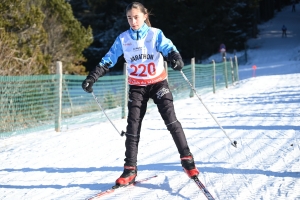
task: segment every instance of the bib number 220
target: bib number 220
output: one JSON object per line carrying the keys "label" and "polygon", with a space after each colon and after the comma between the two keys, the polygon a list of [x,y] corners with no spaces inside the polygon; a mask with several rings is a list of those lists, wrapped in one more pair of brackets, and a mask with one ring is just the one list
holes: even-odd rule
{"label": "bib number 220", "polygon": [[[147,75],[148,74],[152,76],[156,74],[156,68],[154,63],[152,62],[147,65],[147,66],[143,64],[139,64],[138,66],[132,65],[129,67],[133,68],[134,71],[130,73],[130,75],[135,76],[137,76],[146,77]],[[139,74],[138,72],[140,68],[141,70],[141,71]]]}

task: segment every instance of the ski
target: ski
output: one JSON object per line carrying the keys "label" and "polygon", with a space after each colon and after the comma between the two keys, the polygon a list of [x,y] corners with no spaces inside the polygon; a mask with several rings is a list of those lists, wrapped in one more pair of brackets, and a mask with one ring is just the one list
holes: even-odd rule
{"label": "ski", "polygon": [[201,182],[197,176],[195,176],[191,178],[197,185],[200,189],[204,195],[205,195],[208,200],[215,200],[214,198],[206,188],[202,182]]}
{"label": "ski", "polygon": [[118,187],[113,186],[111,189],[108,189],[98,193],[95,195],[91,197],[86,199],[87,200],[95,200],[112,193],[119,189],[128,187],[129,186],[133,186],[140,183],[147,181],[153,178],[157,177],[157,175],[153,175],[155,176],[147,177],[147,178],[135,181],[132,183],[124,186]]}

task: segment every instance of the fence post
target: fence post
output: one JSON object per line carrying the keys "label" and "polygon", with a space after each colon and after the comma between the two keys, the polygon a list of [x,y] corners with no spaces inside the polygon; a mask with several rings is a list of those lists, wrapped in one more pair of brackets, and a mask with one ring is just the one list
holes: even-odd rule
{"label": "fence post", "polygon": [[232,57],[230,57],[231,70],[232,82],[233,86],[235,81],[234,71],[233,64]]}
{"label": "fence post", "polygon": [[227,67],[227,61],[225,57],[224,58],[224,71],[225,83],[225,87],[228,88],[228,80]]}
{"label": "fence post", "polygon": [[55,130],[56,132],[60,132],[61,130],[61,122],[62,104],[62,71],[62,63],[61,61],[57,61],[56,64],[56,73],[58,78],[57,85],[57,101],[56,105],[57,105],[55,121]]}
{"label": "fence post", "polygon": [[126,118],[127,103],[128,101],[128,80],[127,71],[127,67],[126,63],[124,63],[123,68],[123,73],[125,77],[124,80],[124,91],[122,107],[122,119]]}
{"label": "fence post", "polygon": [[212,60],[213,65],[212,66],[212,80],[213,84],[212,82],[213,86],[213,92],[215,95],[216,89],[216,77],[215,72],[216,74],[215,66],[215,62],[216,61]]}
{"label": "fence post", "polygon": [[239,81],[239,76],[238,65],[238,61],[237,56],[235,56],[235,60],[236,70],[236,77],[237,75],[236,81]]}
{"label": "fence post", "polygon": [[166,61],[164,61],[164,66],[167,76],[167,83],[168,81],[168,65]]}
{"label": "fence post", "polygon": [[[191,75],[192,79],[191,82],[194,89],[195,87],[195,58],[192,58],[191,61]],[[193,89],[191,89],[190,94],[190,96],[191,98],[195,96],[194,95]]]}

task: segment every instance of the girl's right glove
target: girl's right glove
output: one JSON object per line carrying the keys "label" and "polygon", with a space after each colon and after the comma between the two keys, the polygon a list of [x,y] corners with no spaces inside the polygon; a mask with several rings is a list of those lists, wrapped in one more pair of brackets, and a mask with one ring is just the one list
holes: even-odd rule
{"label": "girl's right glove", "polygon": [[91,78],[87,77],[82,83],[82,87],[84,91],[88,93],[92,93],[93,92],[93,88],[92,87],[95,81],[94,82],[93,78]]}
{"label": "girl's right glove", "polygon": [[109,65],[111,64],[106,64],[102,65],[98,64],[95,68],[90,71],[88,76],[87,77],[82,83],[82,87],[85,92],[91,93],[93,92],[93,88],[92,87],[94,83],[99,79],[97,78],[104,76],[108,71],[109,73]]}

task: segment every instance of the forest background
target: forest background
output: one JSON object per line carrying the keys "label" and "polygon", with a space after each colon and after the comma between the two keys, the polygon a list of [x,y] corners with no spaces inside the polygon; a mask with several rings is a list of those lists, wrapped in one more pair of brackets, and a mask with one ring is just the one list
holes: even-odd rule
{"label": "forest background", "polygon": [[[54,74],[56,61],[63,61],[63,74],[74,74],[85,75],[93,67],[98,64],[101,59],[107,52],[118,35],[129,28],[125,13],[126,6],[133,1],[127,0],[1,0],[0,9],[0,76],[36,75],[41,74]],[[258,33],[257,25],[274,17],[274,12],[280,12],[284,6],[291,4],[291,0],[225,0],[221,1],[215,0],[140,0],[151,13],[150,20],[152,26],[161,29],[167,37],[173,41],[185,60],[195,57],[198,62],[218,52],[220,44],[225,43],[228,52],[239,51],[247,48],[246,42],[250,38],[255,38]],[[111,71],[122,71],[124,60],[121,56],[119,61]]]}

